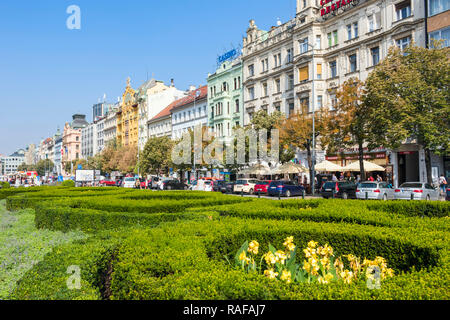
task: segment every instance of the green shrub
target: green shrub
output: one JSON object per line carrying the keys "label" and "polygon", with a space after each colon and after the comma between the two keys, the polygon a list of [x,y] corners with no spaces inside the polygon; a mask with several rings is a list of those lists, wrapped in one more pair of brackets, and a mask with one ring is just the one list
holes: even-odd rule
{"label": "green shrub", "polygon": [[75,182],[72,180],[66,180],[64,181],[63,181],[61,185],[64,187],[71,187],[71,188],[75,187]]}
{"label": "green shrub", "polygon": [[450,213],[450,203],[446,202],[434,201],[409,201],[401,200],[403,201],[383,202],[372,202],[366,206],[371,210],[387,212],[410,216],[442,217],[448,217]]}
{"label": "green shrub", "polygon": [[10,188],[10,186],[9,182],[4,181],[6,182],[1,182],[0,185],[0,189],[5,189]]}

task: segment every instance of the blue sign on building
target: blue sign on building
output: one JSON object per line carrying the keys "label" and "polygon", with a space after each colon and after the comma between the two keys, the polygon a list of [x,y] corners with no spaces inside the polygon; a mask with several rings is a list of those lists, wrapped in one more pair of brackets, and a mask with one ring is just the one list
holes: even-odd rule
{"label": "blue sign on building", "polygon": [[221,56],[219,56],[218,60],[218,64],[221,64],[226,61],[231,60],[232,60],[238,56],[239,52],[237,49],[234,49],[230,51]]}

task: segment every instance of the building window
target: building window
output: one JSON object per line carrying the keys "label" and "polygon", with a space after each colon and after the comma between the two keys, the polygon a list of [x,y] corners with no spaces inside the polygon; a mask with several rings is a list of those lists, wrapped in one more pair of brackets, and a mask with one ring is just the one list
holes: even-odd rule
{"label": "building window", "polygon": [[336,61],[332,61],[331,63],[330,61],[330,72],[331,78],[337,77],[337,65]]}
{"label": "building window", "polygon": [[334,92],[330,94],[331,107],[330,110],[334,110],[337,104],[337,100],[336,95]]}
{"label": "building window", "polygon": [[350,24],[346,26],[347,28],[347,34],[348,40],[352,39],[352,28]]}
{"label": "building window", "polygon": [[323,97],[322,95],[318,95],[317,100],[317,109],[321,109],[323,105]]}
{"label": "building window", "polygon": [[373,15],[368,16],[368,31],[371,32],[375,30],[376,28],[375,16],[372,14]]}
{"label": "building window", "polygon": [[262,88],[263,94],[264,97],[268,96],[268,87],[267,82],[266,82],[262,84]]}
{"label": "building window", "polygon": [[448,10],[450,9],[450,1],[448,0],[428,0],[429,2],[429,16],[432,16]]}
{"label": "building window", "polygon": [[262,68],[262,72],[264,72],[268,71],[268,58],[264,58],[266,59],[261,60]]}
{"label": "building window", "polygon": [[274,55],[274,66],[275,68],[281,66],[281,53]]}
{"label": "building window", "polygon": [[349,65],[350,69],[349,71],[350,73],[358,71],[357,70],[357,55],[355,54],[353,54],[349,56]]}
{"label": "building window", "polygon": [[291,63],[293,60],[293,49],[287,49],[287,63]]}
{"label": "building window", "polygon": [[254,76],[254,65],[252,64],[253,65],[249,65],[248,68],[249,77]]}
{"label": "building window", "polygon": [[302,108],[305,107],[309,110],[309,98],[307,97],[303,98],[300,98],[300,105]]}
{"label": "building window", "polygon": [[316,35],[316,40],[315,49],[320,50],[321,48],[321,35]]}
{"label": "building window", "polygon": [[370,49],[372,60],[372,66],[376,66],[379,63],[380,59],[379,51],[379,47],[375,47]]}
{"label": "building window", "polygon": [[333,35],[334,45],[337,45],[338,43],[338,32],[336,29],[334,32],[333,30]]}
{"label": "building window", "polygon": [[307,1],[305,0],[303,0],[303,9],[305,9],[307,5]]}
{"label": "building window", "polygon": [[294,76],[295,75],[291,74],[288,77],[288,90],[292,90],[294,87]]}
{"label": "building window", "polygon": [[409,36],[397,40],[396,43],[397,47],[398,47],[402,50],[404,50],[409,45],[411,41],[411,37]]}
{"label": "building window", "polygon": [[295,107],[294,103],[289,103],[289,116],[291,116],[294,112]]}
{"label": "building window", "polygon": [[450,27],[447,27],[447,28],[439,30],[436,31],[429,34],[429,39],[431,46],[433,40],[443,40],[443,46],[445,47],[449,47],[450,45]]}
{"label": "building window", "polygon": [[276,93],[280,93],[281,91],[281,79],[279,78],[275,80]]}
{"label": "building window", "polygon": [[275,110],[278,112],[280,112],[280,104],[276,104],[278,105],[275,105]]}
{"label": "building window", "polygon": [[229,116],[230,112],[230,102],[227,102],[227,113]]}
{"label": "building window", "polygon": [[308,38],[307,38],[300,40],[300,54],[306,53],[308,50]]}
{"label": "building window", "polygon": [[254,87],[250,87],[249,89],[248,87],[249,98],[250,100],[254,100],[255,98],[255,96]]}
{"label": "building window", "polygon": [[235,109],[236,111],[234,112],[239,113],[240,109],[240,107],[239,100],[235,100]]}
{"label": "building window", "polygon": [[358,23],[359,22],[355,22],[354,24],[353,22],[353,32],[354,38],[357,38],[359,36]]}
{"label": "building window", "polygon": [[327,35],[328,43],[328,47],[331,47],[332,45],[332,33],[328,33]]}
{"label": "building window", "polygon": [[322,79],[322,64],[317,64],[317,79],[320,80]]}
{"label": "building window", "polygon": [[238,89],[242,88],[241,87],[241,79],[239,75],[238,80]]}
{"label": "building window", "polygon": [[304,67],[299,69],[299,79],[300,83],[307,81],[309,78],[309,73],[308,66]]}
{"label": "building window", "polygon": [[410,1],[405,1],[401,3],[395,5],[397,18],[397,21],[400,20],[404,19],[410,16],[411,16],[411,6]]}

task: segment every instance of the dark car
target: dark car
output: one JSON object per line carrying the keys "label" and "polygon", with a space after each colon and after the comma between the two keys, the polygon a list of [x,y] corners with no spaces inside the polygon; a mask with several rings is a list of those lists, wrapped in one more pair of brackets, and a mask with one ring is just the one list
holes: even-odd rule
{"label": "dark car", "polygon": [[236,183],[236,181],[232,181],[227,183],[226,184],[226,193],[228,194],[232,194],[234,191],[234,186]]}
{"label": "dark car", "polygon": [[269,186],[268,188],[268,192],[269,196],[277,196],[279,195],[288,197],[295,196],[301,196],[305,190],[304,187],[293,181],[290,181],[286,180],[284,181],[272,181]]}
{"label": "dark car", "polygon": [[335,198],[350,199],[356,199],[357,184],[352,182],[342,181],[337,182],[326,182],[322,187],[320,191],[321,196],[326,199],[333,197],[333,193]]}
{"label": "dark car", "polygon": [[165,180],[167,181],[163,181],[163,190],[188,190],[189,186],[185,184],[180,182],[177,180]]}
{"label": "dark car", "polygon": [[218,180],[220,181],[214,181],[213,184],[213,191],[215,192],[219,192],[226,193],[227,189],[226,188],[226,181],[222,180]]}
{"label": "dark car", "polygon": [[116,187],[121,187],[123,182],[123,180],[121,179],[116,180],[116,184],[115,182]]}

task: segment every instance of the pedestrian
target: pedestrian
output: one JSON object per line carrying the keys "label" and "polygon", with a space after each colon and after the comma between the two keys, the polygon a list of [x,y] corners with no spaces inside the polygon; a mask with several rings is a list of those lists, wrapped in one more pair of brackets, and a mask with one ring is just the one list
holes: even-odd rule
{"label": "pedestrian", "polygon": [[440,179],[439,177],[439,182],[440,188],[443,194],[447,193],[446,192],[447,184],[448,184],[444,175],[445,174],[441,174]]}
{"label": "pedestrian", "polygon": [[377,175],[377,182],[382,182],[383,180],[380,175]]}
{"label": "pedestrian", "polygon": [[332,180],[333,182],[337,182],[337,178],[335,174],[332,175]]}
{"label": "pedestrian", "polygon": [[374,182],[375,180],[372,175],[371,175],[368,180],[371,182]]}

